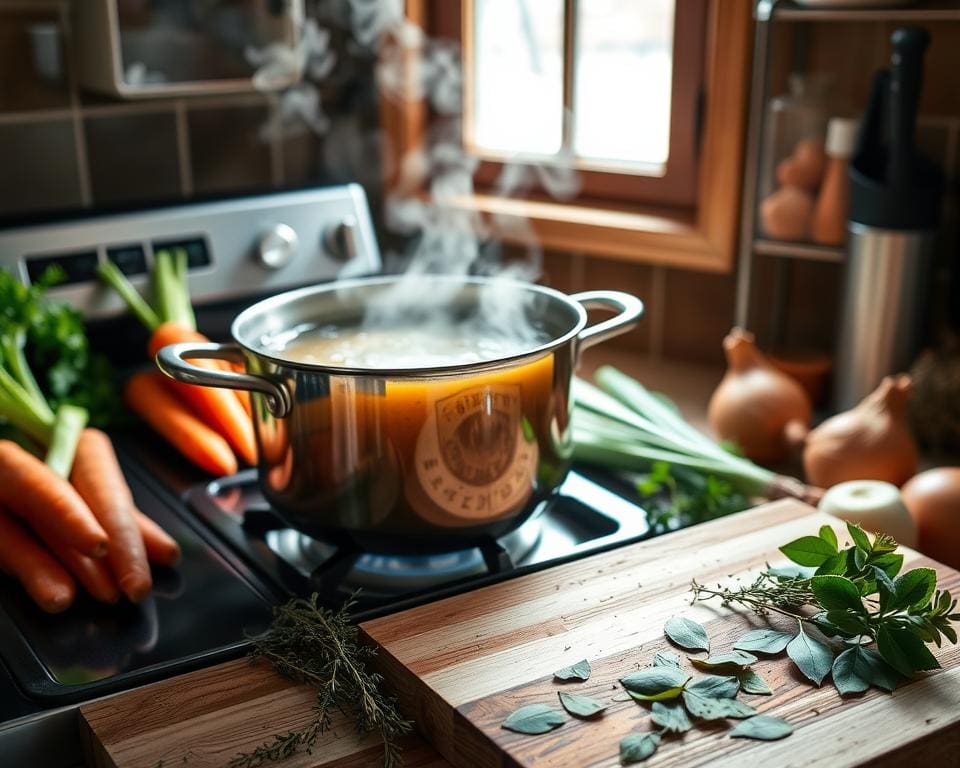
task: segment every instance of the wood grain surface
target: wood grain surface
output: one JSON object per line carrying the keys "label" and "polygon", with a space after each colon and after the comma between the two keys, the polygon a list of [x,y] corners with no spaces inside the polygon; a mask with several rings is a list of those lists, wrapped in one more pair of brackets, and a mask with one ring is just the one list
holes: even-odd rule
{"label": "wood grain surface", "polygon": [[[709,603],[689,604],[691,578],[714,584],[758,572],[766,562],[784,561],[776,547],[830,523],[844,542],[848,539],[843,524],[797,502],[782,501],[683,531],[369,622],[360,628],[380,648],[379,663],[423,735],[455,766],[617,766],[619,740],[628,733],[652,730],[647,708],[627,699],[617,681],[625,674],[649,664],[655,651],[673,649],[663,637],[663,623],[680,613],[705,623],[716,653],[726,652],[740,635],[762,624],[756,617],[735,613]],[[875,690],[843,701],[828,680],[819,690],[805,681],[786,658],[763,659],[753,666],[774,689],[774,696],[740,696],[761,711],[787,719],[795,728],[793,735],[777,743],[729,739],[727,723],[694,729],[680,738],[666,737],[650,766],[743,765],[791,766],[902,765],[917,758],[941,760],[941,765],[956,765],[960,730],[960,653],[954,645],[935,652],[944,668],[887,694]],[[500,727],[505,717],[519,706],[540,702],[558,707],[557,691],[579,692],[610,704],[600,720],[586,722],[569,716],[561,728],[540,736],[517,735]],[[551,673],[582,658],[590,660],[594,672],[587,683],[556,683]],[[909,565],[930,564],[938,569],[941,587],[960,588],[960,575],[910,552]]]}
{"label": "wood grain surface", "polygon": [[[668,617],[682,613],[705,623],[715,652],[725,652],[742,633],[762,624],[757,618],[707,604],[689,605],[691,578],[711,583],[749,577],[769,562],[783,561],[776,547],[829,522],[846,542],[843,524],[795,501],[781,501],[696,527],[553,568],[362,624],[361,634],[381,647],[376,661],[429,746],[414,737],[407,743],[406,764],[411,768],[453,766],[617,766],[619,740],[628,733],[651,730],[647,708],[625,698],[617,679],[648,664],[656,651],[670,648],[661,631]],[[726,722],[665,739],[650,766],[801,766],[908,765],[922,759],[938,766],[957,766],[960,752],[960,651],[953,645],[934,651],[944,668],[887,694],[875,690],[842,701],[829,680],[819,689],[802,680],[786,658],[762,659],[753,666],[775,690],[773,696],[740,696],[763,712],[786,718],[796,730],[788,739],[769,743],[729,739]],[[261,667],[239,660],[87,704],[81,709],[89,763],[97,768],[222,767],[234,756],[309,719],[312,693]],[[558,690],[582,693],[610,704],[600,720],[585,723],[570,717],[558,730],[539,736],[518,735],[500,728],[505,717],[520,705],[540,702],[559,707]],[[279,768],[379,766],[382,753],[374,735],[358,739],[350,723],[341,720],[315,749],[278,764]],[[589,682],[558,684],[552,678],[553,670],[589,658],[594,670]],[[928,564],[938,568],[940,585],[960,590],[960,574],[908,551],[908,565]]]}
{"label": "wood grain surface", "polygon": [[[88,765],[98,768],[224,768],[234,756],[250,751],[271,738],[308,724],[315,695],[310,689],[293,684],[264,665],[238,660],[184,675],[96,701],[81,708],[81,733]],[[382,765],[382,745],[375,734],[358,737],[351,719],[340,716],[309,753],[300,753],[277,764],[283,768],[364,768]],[[449,768],[449,764],[415,735],[403,742],[407,768]]]}

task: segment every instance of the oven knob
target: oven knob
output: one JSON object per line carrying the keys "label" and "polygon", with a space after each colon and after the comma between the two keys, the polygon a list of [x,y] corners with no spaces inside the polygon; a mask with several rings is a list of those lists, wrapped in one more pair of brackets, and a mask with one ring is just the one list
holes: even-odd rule
{"label": "oven knob", "polygon": [[358,252],[358,225],[355,218],[347,216],[340,223],[326,227],[323,233],[323,246],[326,252],[336,259],[342,261],[348,261],[354,258]]}
{"label": "oven knob", "polygon": [[295,230],[286,224],[281,223],[275,225],[266,233],[260,239],[257,250],[257,257],[260,264],[268,269],[277,270],[286,266],[292,259],[296,255],[299,243],[299,239]]}

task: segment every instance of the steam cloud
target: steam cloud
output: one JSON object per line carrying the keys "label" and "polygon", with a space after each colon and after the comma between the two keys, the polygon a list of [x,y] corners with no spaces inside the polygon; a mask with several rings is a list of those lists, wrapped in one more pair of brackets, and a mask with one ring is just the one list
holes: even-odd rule
{"label": "steam cloud", "polygon": [[[482,274],[512,281],[534,281],[541,273],[542,251],[529,221],[517,216],[492,216],[487,223],[475,209],[459,204],[473,194],[478,158],[465,152],[462,146],[463,79],[459,46],[449,41],[432,39],[404,16],[402,0],[347,0],[347,24],[357,45],[377,55],[377,83],[384,97],[398,101],[427,101],[437,119],[432,122],[421,146],[397,159],[397,182],[386,198],[385,223],[390,230],[412,238],[406,254],[386,254],[386,260],[407,265],[397,283],[369,306],[363,325],[368,329],[388,329],[413,323],[446,332],[454,321],[447,302],[459,289],[447,281],[430,283],[430,276]],[[361,142],[364,148],[377,143],[351,129],[338,132],[324,111],[316,84],[334,72],[338,60],[330,45],[331,35],[310,19],[300,20],[301,37],[295,49],[280,44],[246,52],[249,60],[256,67],[255,86],[272,92],[278,84],[296,82],[278,95],[271,94],[272,114],[260,133],[265,142],[311,130],[317,134],[335,133],[339,141]],[[579,192],[579,180],[570,162],[532,163],[506,162],[492,188],[498,196],[519,195],[539,186],[555,198],[565,199]],[[542,340],[515,292],[495,285],[480,294],[481,332],[532,345]],[[495,232],[523,245],[525,256],[504,264]],[[338,154],[363,155],[363,148],[338,147]],[[424,308],[424,296],[430,297],[429,312]]]}

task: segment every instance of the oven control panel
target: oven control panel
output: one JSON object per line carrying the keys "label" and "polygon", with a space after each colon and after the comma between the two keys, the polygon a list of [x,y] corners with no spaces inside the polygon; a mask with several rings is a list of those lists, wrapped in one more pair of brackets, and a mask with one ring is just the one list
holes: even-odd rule
{"label": "oven control panel", "polygon": [[378,272],[382,265],[365,193],[357,184],[292,192],[284,192],[217,202],[207,202],[129,213],[107,215],[0,231],[0,267],[10,270],[26,283],[38,280],[51,265],[58,265],[65,277],[49,291],[53,298],[70,302],[90,319],[110,317],[125,311],[121,300],[97,281],[97,264],[111,260],[142,290],[146,289],[155,252],[179,247],[187,253],[190,293],[196,304],[276,291],[342,277],[354,277]]}

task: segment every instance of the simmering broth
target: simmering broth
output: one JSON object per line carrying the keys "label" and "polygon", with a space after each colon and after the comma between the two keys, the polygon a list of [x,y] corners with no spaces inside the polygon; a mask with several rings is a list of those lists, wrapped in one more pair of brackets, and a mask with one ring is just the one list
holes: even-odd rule
{"label": "simmering broth", "polygon": [[378,369],[424,368],[451,365],[462,365],[486,361],[518,354],[546,341],[546,336],[529,339],[511,338],[492,333],[480,326],[468,325],[457,325],[440,328],[404,328],[384,330],[345,329],[334,326],[317,327],[299,334],[283,346],[281,355],[292,362],[332,366]]}
{"label": "simmering broth", "polygon": [[[306,505],[330,515],[329,526],[380,528],[381,532],[413,533],[419,521],[452,529],[477,526],[513,516],[532,502],[543,477],[552,476],[566,463],[560,446],[543,436],[566,434],[566,402],[556,400],[553,354],[548,353],[532,361],[490,372],[442,378],[409,378],[329,376],[327,386],[308,399],[299,399],[297,414],[305,422],[285,424],[263,413],[259,426],[268,488],[286,506]],[[299,363],[349,367],[395,369],[470,364],[531,350],[531,344],[455,333],[404,329],[393,331],[363,331],[314,328],[294,337],[276,354]],[[290,434],[301,435],[302,444],[289,445]],[[304,487],[313,489],[313,499],[304,500]],[[349,504],[365,494],[355,511]]]}

